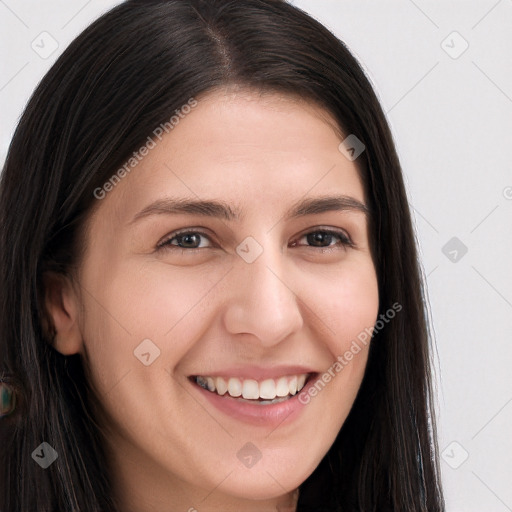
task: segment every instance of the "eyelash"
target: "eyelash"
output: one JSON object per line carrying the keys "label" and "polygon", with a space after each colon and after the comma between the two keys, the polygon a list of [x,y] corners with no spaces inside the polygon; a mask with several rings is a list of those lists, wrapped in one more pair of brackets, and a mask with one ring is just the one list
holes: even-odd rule
{"label": "eyelash", "polygon": [[[174,240],[192,234],[200,235],[210,239],[209,235],[202,231],[198,230],[185,230],[183,231],[179,231],[171,234],[172,236],[165,239],[157,245],[157,250],[181,250],[182,253],[187,252],[191,252],[206,249],[201,247],[185,248],[169,243]],[[355,245],[347,234],[343,231],[326,228],[317,228],[317,229],[307,232],[301,235],[298,240],[311,234],[320,233],[338,237],[341,242],[341,246],[346,249],[347,247],[354,248]],[[336,250],[334,246],[318,246],[318,247],[310,245],[306,247],[320,250],[324,253]]]}

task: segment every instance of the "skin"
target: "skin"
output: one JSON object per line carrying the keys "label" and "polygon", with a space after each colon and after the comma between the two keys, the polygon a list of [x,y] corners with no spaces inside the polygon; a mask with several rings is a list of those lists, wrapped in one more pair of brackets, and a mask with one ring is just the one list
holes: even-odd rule
{"label": "skin", "polygon": [[[349,412],[363,378],[369,347],[365,347],[305,406],[295,420],[275,428],[244,423],[216,409],[209,402],[190,393],[189,375],[208,375],[215,369],[244,365],[306,364],[324,373],[364,329],[375,325],[379,305],[376,273],[369,246],[367,217],[361,211],[331,211],[285,220],[284,213],[296,200],[340,193],[364,203],[364,191],[356,166],[337,149],[342,140],[333,119],[319,107],[288,96],[227,89],[205,94],[196,106],[100,203],[88,221],[86,235],[87,248],[75,280],[48,279],[46,304],[57,333],[53,346],[63,354],[80,353],[88,365],[105,429],[115,492],[122,510],[132,512],[189,511],[210,512],[295,510],[296,489],[310,475],[328,451]],[[156,200],[170,196],[222,200],[244,212],[239,221],[187,214],[155,214],[131,223],[136,214]],[[201,248],[180,250],[175,238],[173,248],[157,250],[156,246],[182,228],[196,228],[207,234],[191,241]],[[337,229],[349,235],[355,247],[345,247],[336,236],[316,246],[305,235],[321,228]],[[247,263],[235,250],[248,235],[254,238],[264,250],[253,263]],[[147,367],[133,355],[143,339],[151,339],[161,354]],[[249,441],[261,451],[261,460],[251,468],[244,467],[236,453]]]}

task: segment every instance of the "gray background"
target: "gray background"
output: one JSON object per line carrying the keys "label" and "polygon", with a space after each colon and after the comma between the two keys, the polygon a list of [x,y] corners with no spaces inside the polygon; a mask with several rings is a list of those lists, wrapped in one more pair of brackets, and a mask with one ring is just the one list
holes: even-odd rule
{"label": "gray background", "polygon": [[[512,512],[512,357],[512,229],[512,0],[449,1],[403,0],[296,0],[292,2],[310,13],[336,33],[362,62],[387,113],[403,165],[427,282],[437,347],[436,372],[443,477],[449,512]],[[4,159],[16,122],[37,83],[70,41],[94,19],[118,2],[105,0],[0,0],[1,53],[0,58],[0,161]]]}

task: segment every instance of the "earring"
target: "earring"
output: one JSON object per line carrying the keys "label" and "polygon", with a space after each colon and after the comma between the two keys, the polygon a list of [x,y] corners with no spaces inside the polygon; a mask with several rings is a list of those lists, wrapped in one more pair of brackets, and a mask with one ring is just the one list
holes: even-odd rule
{"label": "earring", "polygon": [[16,396],[11,387],[4,383],[0,381],[0,418],[8,415],[14,411],[16,402]]}

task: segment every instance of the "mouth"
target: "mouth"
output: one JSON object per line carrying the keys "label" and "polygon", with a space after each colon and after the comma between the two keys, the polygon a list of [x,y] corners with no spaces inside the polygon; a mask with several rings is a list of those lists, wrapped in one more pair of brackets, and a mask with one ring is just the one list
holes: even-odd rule
{"label": "mouth", "polygon": [[266,406],[283,402],[289,400],[299,393],[309,382],[317,374],[313,373],[286,375],[276,378],[270,378],[262,380],[246,379],[235,377],[209,376],[198,375],[188,377],[194,384],[214,395],[221,397],[231,398],[235,401],[249,403],[255,405]]}
{"label": "mouth", "polygon": [[257,427],[286,428],[309,417],[319,406],[307,407],[309,400],[301,400],[302,394],[307,394],[321,374],[317,371],[302,365],[276,365],[265,367],[235,367],[208,374],[195,374],[188,376],[192,393],[206,410],[211,410],[214,418],[216,414],[210,407],[219,412],[222,416]]}

